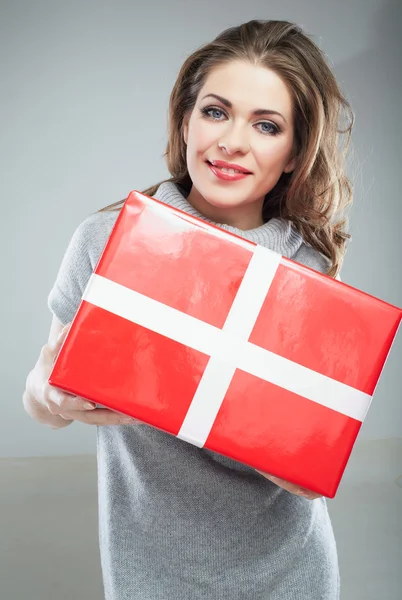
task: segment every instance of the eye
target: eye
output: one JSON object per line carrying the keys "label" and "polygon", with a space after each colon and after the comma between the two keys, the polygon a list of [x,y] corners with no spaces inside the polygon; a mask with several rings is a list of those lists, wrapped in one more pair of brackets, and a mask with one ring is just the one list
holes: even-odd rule
{"label": "eye", "polygon": [[280,131],[278,127],[272,123],[270,122],[261,122],[256,124],[256,128],[258,126],[267,126],[271,129],[265,129],[259,130],[262,132],[260,133],[271,135],[276,135],[280,133]]}
{"label": "eye", "polygon": [[212,118],[214,120],[220,120],[211,115],[210,113],[216,113],[225,114],[221,109],[214,107],[205,107],[201,109],[201,112],[204,116]]}

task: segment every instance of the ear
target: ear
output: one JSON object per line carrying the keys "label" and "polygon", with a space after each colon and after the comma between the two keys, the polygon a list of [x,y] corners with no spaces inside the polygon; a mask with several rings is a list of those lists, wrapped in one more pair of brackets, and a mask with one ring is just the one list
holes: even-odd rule
{"label": "ear", "polygon": [[187,145],[188,141],[188,125],[189,117],[187,114],[184,118],[183,123],[183,138],[186,145]]}
{"label": "ear", "polygon": [[289,173],[293,171],[295,169],[297,161],[297,157],[294,157],[294,158],[290,160],[284,169],[285,174],[286,173]]}

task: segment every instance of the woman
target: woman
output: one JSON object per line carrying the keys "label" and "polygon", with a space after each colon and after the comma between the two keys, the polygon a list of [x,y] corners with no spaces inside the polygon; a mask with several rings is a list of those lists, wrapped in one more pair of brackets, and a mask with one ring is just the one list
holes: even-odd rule
{"label": "woman", "polygon": [[[105,594],[108,600],[190,600],[334,600],[339,598],[340,588],[336,545],[325,499],[205,449],[201,449],[161,431],[50,387],[46,382],[54,360],[77,309],[82,294],[119,213],[123,200],[90,216],[75,230],[48,301],[54,316],[49,338],[28,378],[23,402],[28,413],[38,421],[58,429],[76,420],[97,426],[100,545]],[[171,178],[146,190],[146,194],[278,252],[291,259],[334,277],[339,274],[348,236],[343,211],[351,202],[351,186],[343,170],[344,152],[339,151],[339,133],[345,133],[347,150],[354,117],[321,51],[297,25],[283,21],[252,21],[229,29],[190,56],[181,69],[171,95],[169,135],[166,157]],[[339,120],[347,112],[351,121],[344,131],[339,131]]]}

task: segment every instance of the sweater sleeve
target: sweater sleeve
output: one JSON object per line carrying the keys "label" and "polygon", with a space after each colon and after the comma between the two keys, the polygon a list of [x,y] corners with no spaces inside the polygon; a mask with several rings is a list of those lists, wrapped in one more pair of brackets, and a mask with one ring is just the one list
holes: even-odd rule
{"label": "sweater sleeve", "polygon": [[118,214],[116,210],[112,212],[98,213],[89,216],[78,226],[73,235],[64,254],[55,282],[48,296],[47,304],[50,310],[64,325],[72,321],[78,309],[83,294],[90,277],[94,270],[110,234]]}

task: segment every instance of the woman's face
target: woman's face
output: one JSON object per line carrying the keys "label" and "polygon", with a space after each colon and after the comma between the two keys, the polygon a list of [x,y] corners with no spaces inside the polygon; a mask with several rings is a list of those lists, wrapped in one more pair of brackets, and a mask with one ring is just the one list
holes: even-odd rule
{"label": "woman's face", "polygon": [[[291,172],[296,164],[292,157],[294,134],[292,98],[282,79],[272,70],[243,61],[232,61],[212,70],[200,92],[191,114],[184,124],[184,140],[187,145],[187,166],[193,185],[188,198],[189,202],[208,218],[217,222],[230,224],[245,230],[262,225],[262,206],[265,195],[274,187],[283,172]],[[247,170],[248,174],[238,180],[225,180],[221,170],[210,167],[212,161],[222,161],[235,164]]]}

